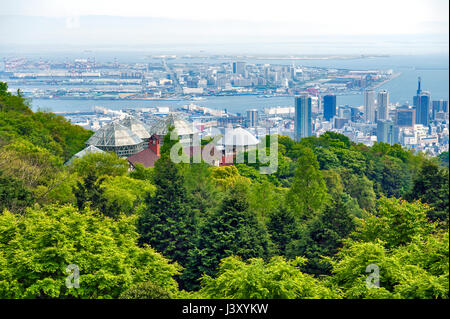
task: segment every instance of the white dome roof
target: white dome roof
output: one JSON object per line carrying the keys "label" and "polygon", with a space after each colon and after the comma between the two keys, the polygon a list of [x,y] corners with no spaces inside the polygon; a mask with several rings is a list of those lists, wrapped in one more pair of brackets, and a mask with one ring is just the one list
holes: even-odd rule
{"label": "white dome roof", "polygon": [[226,146],[245,146],[256,145],[260,142],[259,141],[255,136],[246,130],[240,127],[239,127],[232,130],[226,131],[225,136],[218,142]]}

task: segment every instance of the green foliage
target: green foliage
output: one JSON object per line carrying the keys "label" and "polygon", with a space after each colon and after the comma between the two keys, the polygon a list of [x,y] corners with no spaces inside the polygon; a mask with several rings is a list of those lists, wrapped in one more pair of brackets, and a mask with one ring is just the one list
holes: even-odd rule
{"label": "green foliage", "polygon": [[[178,138],[170,140],[171,127],[163,142],[160,158],[153,169],[138,165],[130,173],[128,162],[112,153],[89,154],[65,166],[61,165],[83,148],[91,133],[52,113],[32,112],[20,91],[10,94],[5,83],[0,82],[0,298],[330,298],[448,298],[448,152],[435,159],[392,144],[378,143],[371,147],[354,143],[342,134],[327,132],[319,137],[308,137],[296,142],[286,136],[278,136],[278,170],[272,174],[259,174],[260,162],[210,168],[207,164],[174,164],[170,159],[170,151],[178,142]],[[80,288],[67,289],[65,267],[75,263],[80,269]],[[366,287],[366,266],[376,264],[381,273],[381,288]],[[266,148],[275,141],[267,135]],[[175,279],[188,291],[179,291]],[[177,263],[172,264],[153,249]]]}
{"label": "green foliage", "polygon": [[[49,206],[42,208],[27,209],[23,216],[18,216],[5,211],[0,217],[0,298],[63,298],[67,297],[84,298],[116,298],[131,286],[135,284],[150,281],[167,290],[173,292],[177,290],[177,284],[172,277],[178,273],[180,269],[176,264],[171,264],[158,253],[148,246],[140,248],[136,245],[137,237],[133,218],[123,218],[115,221],[109,218],[100,216],[88,210],[81,213],[71,206]],[[66,288],[66,279],[69,274],[65,272],[66,267],[73,264],[79,267],[79,288]]]}
{"label": "green foliage", "polygon": [[260,173],[259,169],[255,168],[254,166],[250,166],[246,164],[239,163],[232,166],[227,166],[229,167],[233,167],[237,168],[239,175],[240,175],[249,179],[253,182],[260,182],[267,181],[267,175],[263,174]]}
{"label": "green foliage", "polygon": [[414,185],[412,191],[407,197],[410,199],[420,199],[421,201],[430,205],[431,209],[428,213],[428,216],[431,220],[443,222],[448,228],[449,214],[449,169],[440,167],[435,163],[431,161],[425,161],[423,164],[419,172],[414,181]]}
{"label": "green foliage", "polygon": [[341,176],[337,171],[333,170],[325,170],[321,171],[328,190],[328,193],[332,199],[336,199],[341,197],[341,196],[344,191],[344,187],[343,182]]}
{"label": "green foliage", "polygon": [[332,147],[330,149],[333,153],[340,161],[340,167],[342,167],[351,170],[355,174],[362,175],[366,170],[366,162],[365,158],[363,154],[357,151],[348,149],[344,149]]}
{"label": "green foliage", "polygon": [[287,255],[291,258],[298,256],[304,256],[308,260],[302,268],[305,272],[316,275],[329,274],[330,268],[328,264],[323,261],[322,256],[333,256],[342,245],[344,240],[355,227],[354,217],[351,213],[347,203],[341,198],[339,198],[326,206],[323,212],[314,218],[300,234],[299,239],[291,242],[287,250]]}
{"label": "green foliage", "polygon": [[376,195],[373,189],[373,183],[365,176],[360,176],[353,174],[348,170],[342,170],[340,172],[346,193],[357,200],[360,208],[369,211],[373,211],[375,208]]}
{"label": "green foliage", "polygon": [[143,164],[139,163],[135,163],[134,166],[134,170],[133,170],[129,172],[129,176],[134,179],[144,180],[151,181],[153,180],[153,172],[154,168],[150,167],[146,168]]}
{"label": "green foliage", "polygon": [[[172,148],[175,144],[179,143],[179,138],[174,126],[172,126],[168,128],[168,133],[164,136],[160,150],[161,157],[170,156],[170,153]],[[180,149],[178,155],[182,155],[180,154],[184,152]]]}
{"label": "green foliage", "polygon": [[92,173],[90,173],[80,181],[77,182],[77,187],[72,190],[76,198],[76,204],[77,208],[81,211],[85,210],[86,207],[92,208],[94,210],[98,210],[106,216],[117,218],[120,212],[116,208],[109,210],[107,207],[106,199],[103,195],[104,190],[100,187],[103,180],[98,178],[97,176]]}
{"label": "green foliage", "polygon": [[90,153],[83,156],[83,157],[74,159],[72,163],[72,171],[76,173],[80,176],[86,176],[89,174],[93,174],[100,177],[105,175],[112,176],[119,176],[124,175],[128,171],[129,165],[127,160],[119,157],[115,153],[110,152],[106,153]]}
{"label": "green foliage", "polygon": [[38,147],[48,150],[51,154],[62,157],[64,161],[68,160],[71,156],[82,149],[86,140],[91,136],[92,132],[84,129],[78,125],[73,125],[62,116],[51,113],[38,112],[34,113],[30,110],[28,101],[23,98],[20,92],[15,95],[11,94],[6,91],[7,87],[6,83],[0,82],[0,140],[4,140],[10,143],[19,139],[23,139]]}
{"label": "green foliage", "polygon": [[[331,262],[333,266],[333,276],[329,278],[333,283],[342,288],[345,298],[352,298],[379,299],[383,298],[422,299],[448,298],[449,282],[448,231],[446,235],[428,236],[423,239],[416,237],[407,245],[391,250],[384,247],[384,243],[379,241],[371,242],[348,242],[347,246],[337,254]],[[366,280],[369,274],[366,270],[368,265],[376,265],[379,270],[379,288],[374,287],[370,288],[366,285]]]}
{"label": "green foliage", "polygon": [[449,152],[447,151],[448,152],[443,152],[437,156],[441,165],[448,168],[449,166]]}
{"label": "green foliage", "polygon": [[192,163],[187,168],[184,175],[185,179],[185,185],[187,194],[191,208],[197,215],[204,216],[219,204],[221,198],[221,194],[217,188],[213,179],[212,178],[212,172],[209,165],[205,163]]}
{"label": "green foliage", "polygon": [[70,173],[67,169],[59,172],[45,185],[39,185],[33,190],[34,196],[39,204],[49,204],[53,203],[66,204],[76,204],[76,198],[73,190],[77,185],[77,183],[80,179],[76,173]]}
{"label": "green foliage", "polygon": [[248,210],[249,206],[248,199],[248,185],[241,183],[237,183],[229,191],[223,201],[220,208],[212,214],[200,225],[194,251],[190,252],[189,263],[187,269],[183,276],[191,290],[198,287],[198,279],[203,274],[212,275],[215,273],[221,259],[228,256],[237,255],[245,259],[259,257],[265,258],[270,256],[272,248],[269,236],[263,224],[258,220],[256,215]]}
{"label": "green foliage", "polygon": [[205,137],[201,139],[201,145],[202,147],[207,145],[213,141],[213,138],[208,136],[209,137]]}
{"label": "green foliage", "polygon": [[152,282],[146,282],[135,285],[131,287],[120,295],[119,299],[172,299],[171,293],[165,289],[157,285]]}
{"label": "green foliage", "polygon": [[236,183],[245,183],[249,185],[252,183],[249,178],[240,175],[238,170],[236,166],[223,166],[221,167],[212,167],[211,177],[213,180],[216,186],[219,190],[224,191],[231,189]]}
{"label": "green foliage", "polygon": [[269,216],[267,224],[267,228],[272,240],[276,248],[276,254],[284,256],[288,255],[287,254],[287,249],[293,240],[297,239],[300,229],[300,224],[297,219],[294,213],[289,209],[282,204],[278,209],[274,210]]}
{"label": "green foliage", "polygon": [[17,91],[17,95],[14,95],[8,92],[8,87],[6,82],[0,82],[0,112],[19,112],[28,114],[32,113],[29,107],[28,101],[24,98],[19,90]]}
{"label": "green foliage", "polygon": [[249,299],[287,299],[330,298],[338,298],[340,294],[325,286],[323,283],[309,275],[302,273],[298,266],[302,264],[304,260],[300,258],[288,261],[281,257],[274,257],[266,263],[261,259],[251,259],[247,262],[242,261],[239,257],[232,256],[222,260],[220,266],[219,272],[215,278],[205,275],[202,279],[202,287],[200,293],[210,298]]}
{"label": "green foliage", "polygon": [[21,180],[8,176],[4,176],[3,172],[0,169],[0,214],[5,209],[14,212],[20,212],[24,208],[30,204],[32,200],[32,196],[31,192],[26,189],[23,184]]}
{"label": "green foliage", "polygon": [[412,183],[411,178],[411,172],[407,168],[407,164],[403,163],[400,159],[388,156],[385,156],[375,161],[374,172],[368,175],[377,183],[378,188],[378,192],[390,197],[392,196],[399,197],[409,192]]}
{"label": "green foliage", "polygon": [[326,202],[328,198],[326,185],[322,175],[319,169],[319,165],[315,156],[311,149],[307,148],[304,148],[301,155],[298,160],[293,183],[291,188],[287,195],[287,202],[291,209],[302,219],[308,219],[318,212]]}
{"label": "green foliage", "polygon": [[153,196],[157,188],[148,181],[136,179],[125,176],[107,176],[101,184],[101,188],[103,189],[103,196],[106,200],[106,205],[110,207],[114,206],[117,210],[126,214],[131,214],[142,205],[147,195]]}
{"label": "green foliage", "polygon": [[25,140],[18,140],[3,147],[0,153],[0,170],[2,170],[4,174],[21,180],[26,187],[33,188],[39,185],[46,184],[54,177],[56,172],[62,167],[62,161],[57,157],[53,155],[47,150],[31,143]]}
{"label": "green foliage", "polygon": [[182,266],[186,265],[188,252],[192,246],[192,236],[194,229],[194,217],[187,201],[188,198],[184,184],[184,178],[177,165],[171,161],[168,155],[164,155],[155,163],[154,176],[154,184],[157,188],[154,196],[147,196],[144,207],[139,215],[138,224],[138,230],[141,236],[140,241],[141,244],[149,244],[169,258],[180,263]]}
{"label": "green foliage", "polygon": [[276,209],[277,203],[283,201],[283,194],[271,183],[267,181],[263,181],[260,183],[257,182],[252,184],[250,188],[249,201],[249,210],[256,214],[261,221],[265,222],[267,218],[272,211]]}
{"label": "green foliage", "polygon": [[317,159],[322,170],[327,170],[336,169],[341,167],[341,162],[337,155],[332,149],[324,148],[320,147],[315,150],[315,154],[317,155]]}
{"label": "green foliage", "polygon": [[368,242],[375,242],[378,240],[384,241],[387,248],[397,247],[408,243],[416,236],[426,236],[433,232],[435,225],[428,220],[425,213],[429,210],[428,206],[423,204],[419,201],[412,203],[399,199],[382,197],[377,202],[377,208],[374,214],[368,213],[365,218],[360,220],[360,224],[354,234],[354,238]]}

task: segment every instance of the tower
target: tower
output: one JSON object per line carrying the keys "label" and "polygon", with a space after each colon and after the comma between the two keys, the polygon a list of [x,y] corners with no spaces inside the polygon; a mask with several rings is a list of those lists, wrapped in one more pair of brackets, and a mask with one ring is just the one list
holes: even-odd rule
{"label": "tower", "polygon": [[295,112],[294,125],[295,137],[298,142],[302,137],[307,137],[312,135],[312,121],[311,110],[312,102],[310,96],[306,94],[295,97]]}
{"label": "tower", "polygon": [[413,98],[413,105],[416,109],[418,105],[419,94],[420,95],[422,91],[421,90],[421,77],[418,77],[418,90],[417,88],[416,94]]}
{"label": "tower", "polygon": [[157,156],[160,156],[160,139],[157,134],[153,134],[150,138],[148,148],[152,150]]}
{"label": "tower", "polygon": [[232,64],[232,68],[233,74],[239,74],[245,77],[245,62],[233,62]]}
{"label": "tower", "polygon": [[409,106],[403,106],[405,107],[401,107],[397,108],[396,113],[395,122],[396,126],[401,127],[413,127],[416,121],[415,120],[416,115],[415,117],[416,110],[408,107]]}
{"label": "tower", "polygon": [[365,118],[366,122],[373,123],[375,123],[375,94],[374,90],[365,90],[364,95],[364,110]]}
{"label": "tower", "polygon": [[336,96],[334,95],[326,95],[323,97],[324,117],[327,121],[330,121],[336,114]]}
{"label": "tower", "polygon": [[392,121],[386,120],[378,120],[377,123],[377,140],[378,142],[382,142],[390,144],[394,144],[394,126]]}
{"label": "tower", "polygon": [[377,104],[377,119],[380,120],[388,120],[388,111],[389,97],[389,93],[385,90],[383,90],[378,93]]}
{"label": "tower", "polygon": [[254,127],[258,126],[258,110],[256,109],[249,109],[251,110],[247,110],[247,127]]}
{"label": "tower", "polygon": [[421,91],[421,93],[417,96],[416,107],[416,124],[421,124],[425,126],[429,126],[430,108],[430,103],[431,97],[430,93],[425,91]]}

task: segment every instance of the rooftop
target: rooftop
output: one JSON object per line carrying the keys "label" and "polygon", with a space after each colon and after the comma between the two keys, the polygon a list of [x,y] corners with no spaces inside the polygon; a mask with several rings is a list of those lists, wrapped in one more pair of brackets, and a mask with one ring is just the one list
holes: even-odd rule
{"label": "rooftop", "polygon": [[171,113],[151,126],[149,131],[150,135],[155,133],[160,136],[165,136],[168,132],[169,127],[173,126],[178,134],[179,135],[186,135],[195,134],[199,131],[194,127],[192,123],[189,123],[181,118],[181,117],[175,114]]}
{"label": "rooftop", "polygon": [[232,130],[226,131],[224,136],[219,142],[219,144],[222,144],[226,146],[243,146],[256,145],[260,142],[259,141],[253,134],[246,130],[240,127],[238,127]]}
{"label": "rooftop", "polygon": [[119,123],[124,126],[131,130],[134,133],[142,139],[146,139],[150,138],[149,128],[142,122],[131,116],[128,116],[128,117],[120,121]]}
{"label": "rooftop", "polygon": [[126,146],[137,145],[142,143],[142,139],[128,128],[116,121],[115,121],[108,124],[100,129],[91,136],[86,143],[87,145],[102,146]]}

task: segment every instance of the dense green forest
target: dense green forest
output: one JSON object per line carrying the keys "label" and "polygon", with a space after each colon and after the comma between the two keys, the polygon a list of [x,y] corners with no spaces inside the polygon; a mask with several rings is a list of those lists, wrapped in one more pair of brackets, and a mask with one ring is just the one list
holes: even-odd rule
{"label": "dense green forest", "polygon": [[[62,117],[48,112],[31,112],[28,101],[19,93],[9,94],[5,83],[0,83],[0,298],[338,298],[449,298],[449,186],[448,152],[436,158],[407,150],[398,145],[378,143],[371,147],[353,143],[344,135],[328,132],[319,137],[309,137],[297,142],[285,136],[278,136],[278,169],[274,174],[262,175],[258,169],[262,164],[238,164],[222,167],[212,167],[206,164],[174,164],[169,157],[172,142],[166,135],[159,159],[153,168],[138,167],[130,172],[127,161],[111,153],[87,155],[69,165],[63,165],[72,155],[81,150],[92,132],[71,124]],[[67,265],[76,265],[79,269],[79,287],[67,287]],[[366,284],[371,264],[379,269],[379,287],[371,287]],[[268,147],[272,140],[269,135],[266,141]]]}

